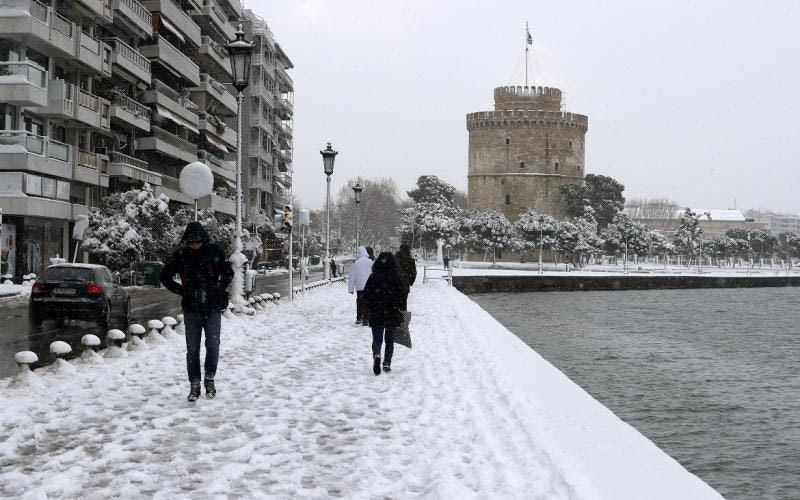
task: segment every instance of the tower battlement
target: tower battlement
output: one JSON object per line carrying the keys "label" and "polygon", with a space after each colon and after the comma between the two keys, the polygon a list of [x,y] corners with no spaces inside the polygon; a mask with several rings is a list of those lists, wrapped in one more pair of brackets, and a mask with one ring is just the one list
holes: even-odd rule
{"label": "tower battlement", "polygon": [[518,128],[541,127],[573,127],[582,129],[584,134],[588,127],[588,116],[570,112],[535,110],[518,110],[506,110],[475,112],[467,114],[467,130],[472,130],[478,128]]}
{"label": "tower battlement", "polygon": [[557,111],[561,110],[562,93],[560,89],[554,87],[532,86],[503,86],[494,89],[495,110],[540,110]]}

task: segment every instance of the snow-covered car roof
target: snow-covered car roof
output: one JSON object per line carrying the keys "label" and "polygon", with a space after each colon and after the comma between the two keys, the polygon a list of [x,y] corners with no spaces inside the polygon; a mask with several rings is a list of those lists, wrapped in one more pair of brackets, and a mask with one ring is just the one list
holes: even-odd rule
{"label": "snow-covered car roof", "polygon": [[103,265],[96,264],[78,263],[63,263],[59,264],[54,264],[47,267],[47,268],[66,267],[78,268],[95,269],[106,269],[107,267]]}

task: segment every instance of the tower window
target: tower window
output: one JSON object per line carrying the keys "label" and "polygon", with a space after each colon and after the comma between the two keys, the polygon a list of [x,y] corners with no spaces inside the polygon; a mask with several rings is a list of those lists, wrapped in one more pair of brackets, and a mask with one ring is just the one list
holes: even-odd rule
{"label": "tower window", "polygon": [[569,147],[572,148],[573,146],[573,142],[571,141],[569,141]]}
{"label": "tower window", "polygon": [[510,138],[506,138],[505,140],[505,144],[508,145],[510,144]]}
{"label": "tower window", "polygon": [[554,169],[555,173],[558,173],[559,171],[559,162],[555,162],[554,165]]}
{"label": "tower window", "polygon": [[511,198],[509,194],[505,195],[505,204],[507,205],[511,205]]}
{"label": "tower window", "polygon": [[524,161],[520,161],[519,163],[519,167],[523,169],[525,168],[525,163]]}

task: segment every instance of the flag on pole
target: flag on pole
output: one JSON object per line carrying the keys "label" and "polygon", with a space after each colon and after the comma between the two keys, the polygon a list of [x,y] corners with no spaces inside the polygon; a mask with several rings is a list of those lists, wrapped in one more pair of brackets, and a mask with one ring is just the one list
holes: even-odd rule
{"label": "flag on pole", "polygon": [[527,40],[527,45],[532,45],[533,41],[532,35],[531,34],[528,28],[526,26]]}

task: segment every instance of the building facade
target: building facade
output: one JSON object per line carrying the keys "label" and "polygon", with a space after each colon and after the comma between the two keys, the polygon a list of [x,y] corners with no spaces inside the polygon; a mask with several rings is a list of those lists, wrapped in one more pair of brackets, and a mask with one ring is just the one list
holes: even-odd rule
{"label": "building facade", "polygon": [[[194,204],[179,189],[178,177],[184,165],[198,160],[207,163],[214,175],[214,194],[198,201],[200,207],[231,215],[235,214],[236,101],[229,58],[225,46],[235,38],[236,25],[246,18],[239,0],[0,0],[0,206],[3,210],[3,267],[0,274],[39,274],[53,256],[72,257],[71,226],[77,215],[85,214],[107,194],[149,183],[157,193],[167,194],[173,205]],[[252,180],[244,163],[244,187]],[[243,113],[243,124],[253,120]]]}
{"label": "building facade", "polygon": [[559,193],[559,187],[566,184],[582,182],[585,169],[585,136],[588,126],[588,116],[562,112],[562,95],[560,89],[548,87],[511,87],[498,87],[494,90],[495,110],[468,114],[466,121],[469,138],[468,163],[468,206],[473,209],[491,209],[501,212],[512,222],[529,208],[560,218],[567,214]]}

